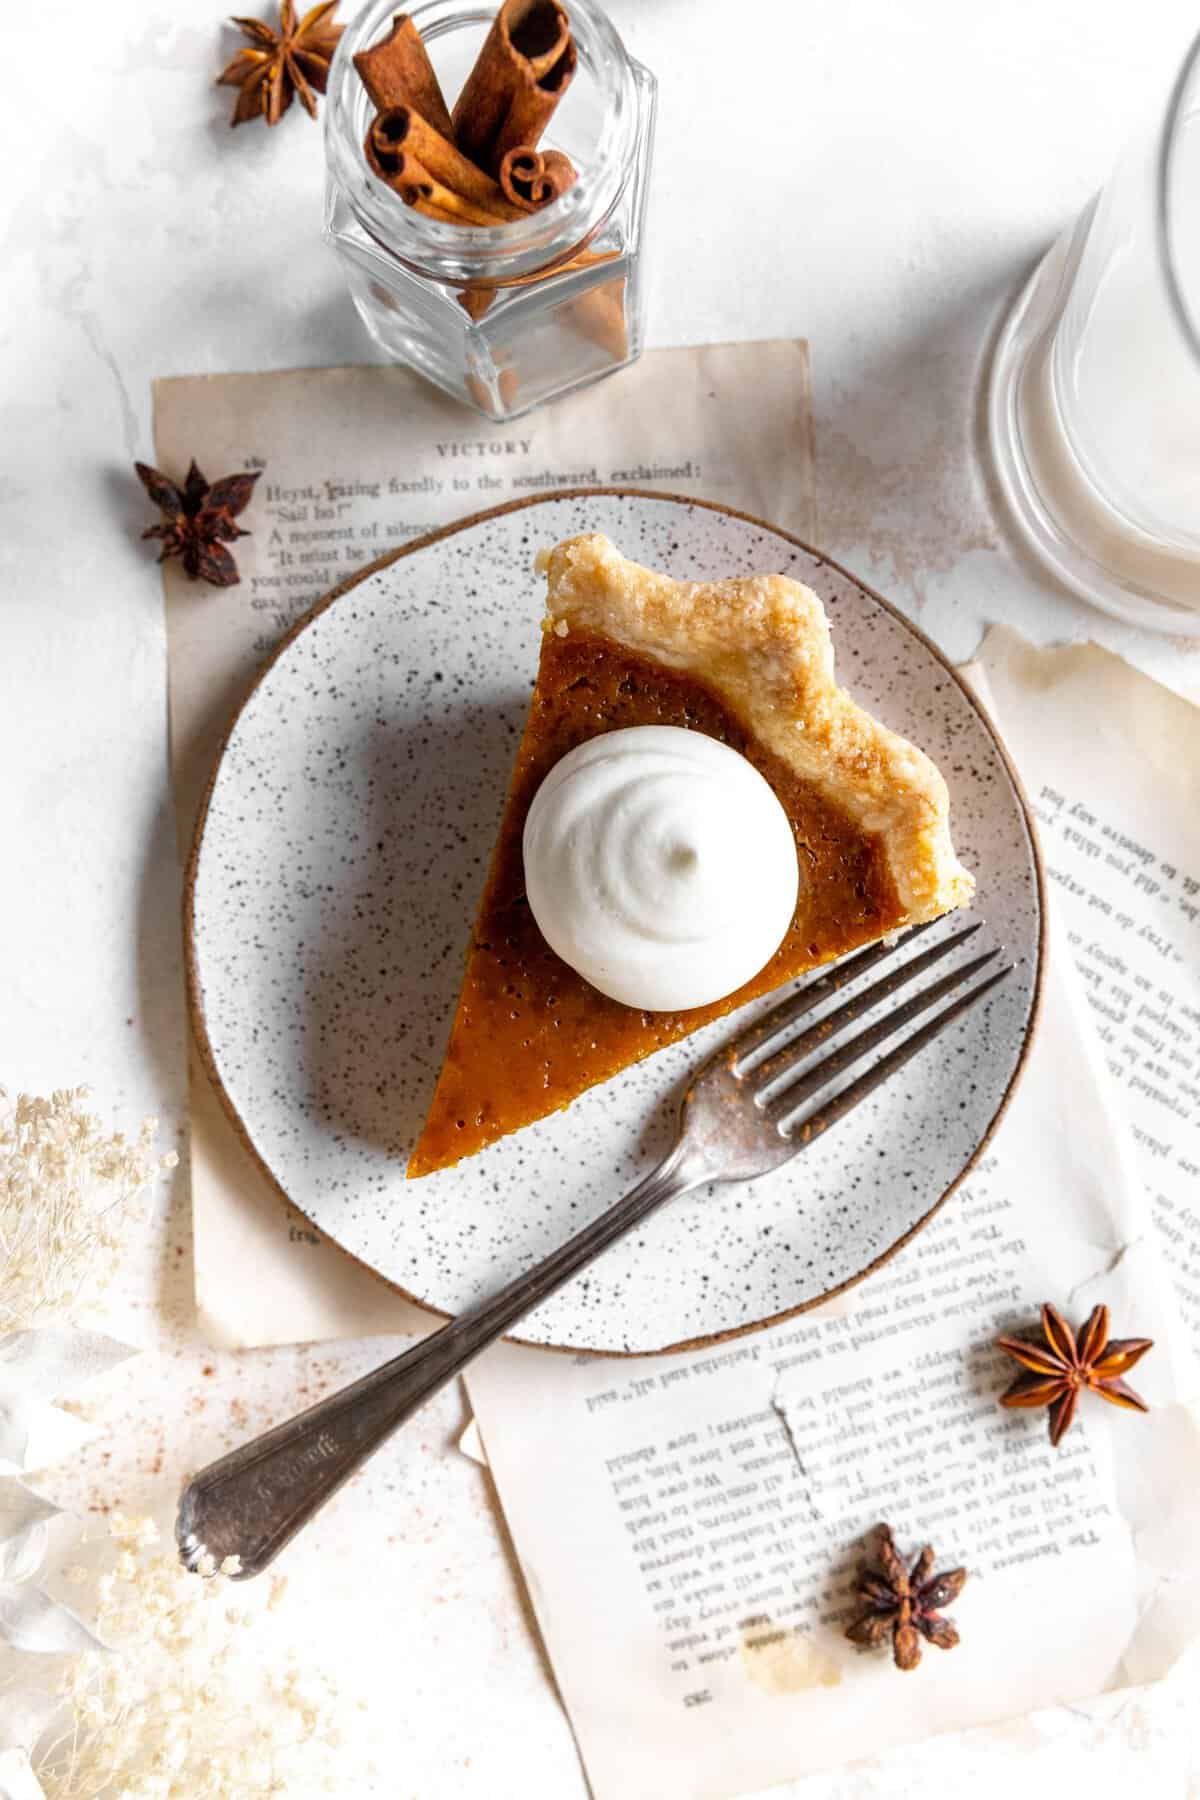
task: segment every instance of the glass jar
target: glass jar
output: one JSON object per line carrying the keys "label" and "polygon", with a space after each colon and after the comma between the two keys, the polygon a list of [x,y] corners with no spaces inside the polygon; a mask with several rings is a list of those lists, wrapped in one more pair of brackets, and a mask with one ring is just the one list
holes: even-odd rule
{"label": "glass jar", "polygon": [[[327,167],[326,235],[339,253],[355,304],[370,334],[390,360],[410,366],[452,396],[497,422],[512,419],[561,394],[594,381],[636,360],[643,346],[644,289],[641,254],[657,86],[649,72],[628,56],[610,20],[591,0],[564,0],[578,54],[578,69],[541,143],[565,151],[579,174],[570,191],[529,217],[481,228],[425,217],[371,171],[362,148],[374,111],[351,58],[388,34],[396,0],[370,0],[342,34],[329,78],[325,136]],[[459,0],[427,0],[411,9],[451,107],[489,30],[494,10]]]}
{"label": "glass jar", "polygon": [[1197,37],[1180,68],[1164,81],[1150,115],[1121,155],[1107,184],[1051,248],[1022,291],[999,336],[993,357],[988,410],[988,432],[994,467],[1010,516],[1025,543],[1060,580],[1098,608],[1130,624],[1200,640],[1200,41]]}

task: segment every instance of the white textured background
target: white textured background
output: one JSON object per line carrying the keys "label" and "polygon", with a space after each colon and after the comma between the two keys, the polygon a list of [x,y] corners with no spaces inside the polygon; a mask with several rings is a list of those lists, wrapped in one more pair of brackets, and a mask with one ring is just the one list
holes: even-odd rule
{"label": "white textured background", "polygon": [[[209,85],[237,42],[215,3],[7,1],[4,10],[0,462],[0,1082],[35,1089],[86,1080],[126,1120],[155,1111],[172,1137],[184,1116],[184,1039],[176,867],[165,763],[164,645],[158,573],[136,534],[150,516],[128,464],[151,457],[150,381],[158,375],[370,361],[371,353],[321,240],[322,135],[295,106],[277,130],[226,127],[233,94]],[[628,45],[660,78],[660,124],[652,207],[652,344],[805,334],[813,350],[821,541],[915,616],[957,657],[972,651],[984,621],[1004,617],[1038,640],[1093,635],[1184,691],[1200,692],[1200,647],[1141,637],[1086,613],[1019,563],[998,536],[973,452],[977,387],[991,332],[1035,258],[1102,180],[1125,130],[1199,22],[1184,0],[1097,6],[1095,0],[849,1],[823,8],[784,0],[612,0]],[[371,1791],[387,1796],[576,1799],[584,1784],[480,1474],[451,1448],[462,1405],[452,1393],[380,1456],[288,1558],[312,1652],[367,1699],[369,1728],[387,1768]],[[119,1377],[114,1431],[68,1496],[83,1504],[154,1505],[191,1466],[375,1360],[379,1344],[209,1357],[190,1326],[186,1169],[181,1168],[129,1279],[130,1334],[153,1349]],[[802,1784],[806,1800],[970,1786],[974,1795],[1151,1789],[1164,1800],[1200,1791],[1200,1758],[1186,1683],[903,1754],[881,1767]],[[369,1611],[370,1657],[354,1653]],[[380,1599],[380,1541],[391,1580]]]}

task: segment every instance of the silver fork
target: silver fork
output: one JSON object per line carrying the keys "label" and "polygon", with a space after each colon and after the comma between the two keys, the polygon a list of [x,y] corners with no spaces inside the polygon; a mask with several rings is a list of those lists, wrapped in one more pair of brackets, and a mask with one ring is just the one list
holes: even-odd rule
{"label": "silver fork", "polygon": [[[192,1570],[238,1556],[241,1579],[258,1574],[331,1496],[410,1415],[504,1332],[668,1200],[698,1186],[760,1177],[791,1159],[839,1120],[1012,971],[1004,966],[964,992],[967,983],[1000,953],[992,949],[945,974],[850,1037],[845,1030],[955,950],[980,928],[974,923],[899,964],[799,1034],[789,1037],[792,1028],[831,996],[892,956],[898,945],[882,943],[844,959],[800,987],[722,1046],[692,1077],[683,1096],[678,1140],[664,1161],[631,1192],[529,1271],[391,1361],[203,1469],[183,1490],[177,1522],[180,1557]],[[958,996],[865,1070],[806,1114],[803,1106],[855,1063],[956,991]],[[898,941],[906,946],[927,927],[921,925]]]}

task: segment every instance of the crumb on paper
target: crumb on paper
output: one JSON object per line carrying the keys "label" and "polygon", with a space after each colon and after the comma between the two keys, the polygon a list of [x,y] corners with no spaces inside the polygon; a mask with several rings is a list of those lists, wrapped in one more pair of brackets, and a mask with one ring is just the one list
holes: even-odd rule
{"label": "crumb on paper", "polygon": [[743,1621],[741,1627],[741,1665],[748,1678],[764,1692],[775,1695],[792,1694],[816,1687],[835,1687],[842,1681],[842,1669],[831,1655],[813,1643],[807,1635],[776,1624],[767,1615],[756,1615]]}

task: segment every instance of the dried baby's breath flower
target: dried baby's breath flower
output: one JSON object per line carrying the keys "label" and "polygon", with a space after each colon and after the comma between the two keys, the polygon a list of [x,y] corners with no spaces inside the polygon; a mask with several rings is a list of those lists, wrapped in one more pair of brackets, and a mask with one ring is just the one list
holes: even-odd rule
{"label": "dried baby's breath flower", "polygon": [[271,1606],[265,1590],[237,1608],[208,1605],[208,1596],[226,1592],[238,1559],[228,1558],[206,1578],[186,1572],[171,1548],[160,1549],[152,1521],[115,1516],[111,1524],[117,1566],[97,1579],[97,1633],[111,1650],[80,1655],[67,1660],[60,1690],[73,1722],[34,1763],[47,1800],[249,1800],[348,1791],[344,1754],[338,1756],[340,1707],[335,1687],[321,1675],[301,1669],[291,1653],[274,1660],[265,1652],[259,1625]]}
{"label": "dried baby's breath flower", "polygon": [[125,1231],[141,1214],[138,1201],[157,1171],[176,1166],[174,1152],[156,1158],[152,1151],[158,1121],[146,1118],[135,1137],[106,1131],[98,1117],[87,1110],[88,1088],[57,1089],[49,1098],[20,1094],[14,1100],[0,1087],[0,1333],[68,1317],[86,1280],[90,1299],[108,1285],[118,1265]]}

